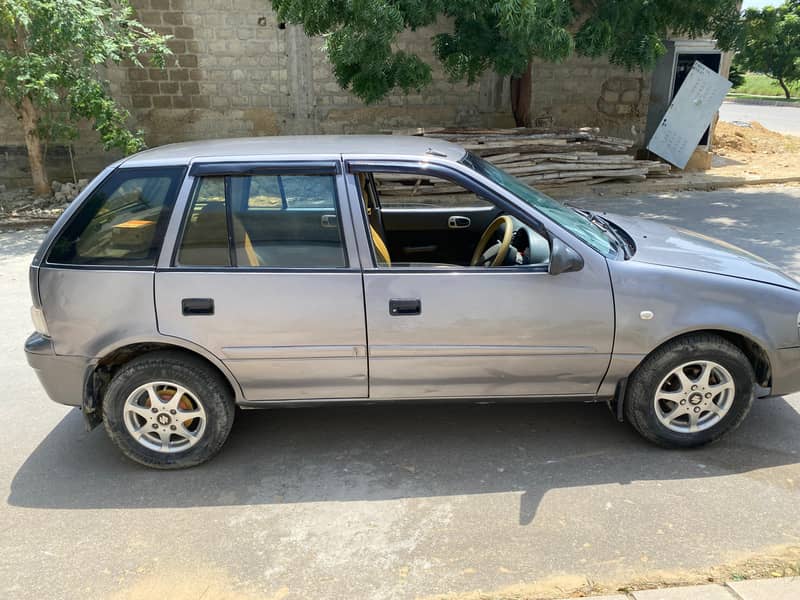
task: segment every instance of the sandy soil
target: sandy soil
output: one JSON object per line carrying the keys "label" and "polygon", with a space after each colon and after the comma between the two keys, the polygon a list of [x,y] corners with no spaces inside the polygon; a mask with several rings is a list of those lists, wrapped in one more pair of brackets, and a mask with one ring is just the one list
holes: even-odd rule
{"label": "sandy soil", "polygon": [[753,122],[750,127],[719,121],[716,128],[712,147],[716,156],[712,169],[707,173],[720,176],[774,178],[792,176],[800,176],[800,137],[781,134],[767,129],[757,122]]}
{"label": "sandy soil", "polygon": [[638,577],[623,577],[610,573],[606,580],[593,580],[574,575],[555,576],[531,583],[524,583],[493,591],[483,590],[465,593],[455,593],[432,596],[424,600],[548,600],[554,598],[586,598],[600,594],[623,594],[641,590],[694,585],[776,577],[797,577],[800,573],[800,547],[788,545],[770,548],[756,556],[741,557],[732,552],[728,562],[716,568],[705,570],[686,570],[664,571],[650,570]]}

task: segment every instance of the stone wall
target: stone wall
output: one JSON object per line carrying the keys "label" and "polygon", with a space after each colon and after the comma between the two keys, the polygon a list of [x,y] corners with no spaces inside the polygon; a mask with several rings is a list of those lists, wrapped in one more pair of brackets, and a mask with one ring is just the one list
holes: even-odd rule
{"label": "stone wall", "polygon": [[[367,106],[337,84],[322,48],[323,39],[306,37],[300,28],[279,24],[267,0],[132,0],[142,22],[174,38],[168,43],[173,53],[165,70],[120,66],[106,70],[112,92],[132,113],[135,126],[143,129],[149,146],[184,140],[259,135],[378,132],[401,128],[450,125],[467,126],[512,126],[507,80],[488,73],[472,86],[449,81],[432,54],[430,38],[447,23],[402,34],[397,46],[416,52],[435,67],[433,82],[421,91],[405,95],[399,92],[376,104]],[[534,70],[533,113],[539,125],[566,127],[594,125],[611,134],[641,139],[649,78],[610,67],[605,61],[574,58],[560,64],[537,63]],[[19,125],[6,106],[0,109],[0,183],[27,184],[27,166]],[[102,150],[90,130],[72,148],[78,177],[93,174],[117,156]],[[55,148],[47,163],[54,178],[72,177],[69,157],[64,148]]]}

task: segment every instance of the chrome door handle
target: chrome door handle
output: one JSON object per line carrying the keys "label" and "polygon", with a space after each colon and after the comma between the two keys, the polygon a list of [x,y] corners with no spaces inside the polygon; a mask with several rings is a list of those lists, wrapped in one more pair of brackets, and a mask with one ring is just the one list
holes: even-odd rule
{"label": "chrome door handle", "polygon": [[451,229],[458,229],[469,228],[471,224],[471,218],[464,216],[450,216],[448,219],[448,227]]}
{"label": "chrome door handle", "polygon": [[321,216],[321,226],[324,228],[336,228],[338,224],[337,215],[333,214],[325,214]]}

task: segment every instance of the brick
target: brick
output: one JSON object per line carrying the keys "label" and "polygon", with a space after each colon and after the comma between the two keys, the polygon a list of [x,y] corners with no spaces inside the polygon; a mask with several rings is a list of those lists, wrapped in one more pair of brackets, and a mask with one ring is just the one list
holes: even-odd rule
{"label": "brick", "polygon": [[185,10],[186,6],[186,1],[184,0],[169,0],[170,8],[173,10],[178,10],[182,11]]}
{"label": "brick", "polygon": [[191,104],[193,108],[210,108],[210,99],[206,96],[202,96],[199,95],[191,97]]}
{"label": "brick", "polygon": [[182,26],[184,22],[183,13],[179,12],[163,12],[162,15],[162,19],[164,24],[179,26]]}
{"label": "brick", "polygon": [[215,39],[220,40],[231,40],[236,38],[236,30],[233,28],[222,28],[214,30],[214,35]]}
{"label": "brick", "polygon": [[151,108],[152,104],[151,97],[146,95],[134,95],[132,98],[132,106],[135,108]]}
{"label": "brick", "polygon": [[194,30],[192,27],[180,26],[174,28],[174,35],[176,39],[183,40],[192,39],[194,36]]}
{"label": "brick", "polygon": [[148,79],[148,74],[146,70],[140,68],[134,67],[130,67],[127,74],[130,81],[140,81]]}
{"label": "brick", "polygon": [[167,45],[172,52],[177,55],[182,54],[186,52],[186,42],[182,40],[171,39],[167,41]]}
{"label": "brick", "polygon": [[148,95],[157,94],[159,90],[159,84],[155,82],[149,81],[134,81],[130,83],[130,89],[132,93],[142,95]]}
{"label": "brick", "polygon": [[187,108],[191,108],[191,98],[187,96],[173,96],[172,100],[174,108],[178,109]]}
{"label": "brick", "polygon": [[159,85],[159,90],[161,94],[174,94],[178,93],[179,89],[179,84],[172,82],[161,82]]}
{"label": "brick", "polygon": [[152,9],[159,10],[170,10],[170,4],[169,0],[150,0],[150,5]]}
{"label": "brick", "polygon": [[213,108],[224,108],[228,107],[229,103],[229,98],[226,96],[215,96],[210,98],[210,103]]}
{"label": "brick", "polygon": [[145,25],[151,27],[157,27],[162,25],[161,13],[157,11],[142,10],[137,13],[137,17],[140,22]]}
{"label": "brick", "polygon": [[199,84],[195,82],[184,82],[180,84],[180,93],[184,95],[195,95],[199,94]]}
{"label": "brick", "polygon": [[186,68],[196,68],[198,65],[198,56],[191,54],[186,54],[178,56],[178,61],[181,67]]}
{"label": "brick", "polygon": [[166,70],[160,69],[149,69],[148,72],[149,79],[155,81],[168,80],[168,74]]}
{"label": "brick", "polygon": [[188,81],[189,77],[187,71],[183,69],[174,69],[169,71],[169,81]]}
{"label": "brick", "polygon": [[172,108],[172,96],[153,96],[152,100],[154,108]]}

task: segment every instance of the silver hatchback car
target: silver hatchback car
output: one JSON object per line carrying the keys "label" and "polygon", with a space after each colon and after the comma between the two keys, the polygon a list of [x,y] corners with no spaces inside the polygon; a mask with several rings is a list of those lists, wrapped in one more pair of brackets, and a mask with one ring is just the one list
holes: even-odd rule
{"label": "silver hatchback car", "polygon": [[26,341],[27,358],[52,400],[81,408],[90,427],[103,422],[110,438],[133,460],[160,469],[197,466],[220,450],[232,428],[235,407],[254,408],[330,403],[459,400],[475,402],[550,399],[604,402],[648,439],[663,446],[688,447],[709,443],[740,424],[755,398],[800,390],[800,283],[748,252],[695,233],[637,219],[597,214],[564,206],[459,146],[433,139],[390,136],[301,136],[182,143],[149,150],[120,161],[102,172],[53,226],[34,259],[29,273],[36,332]]}

